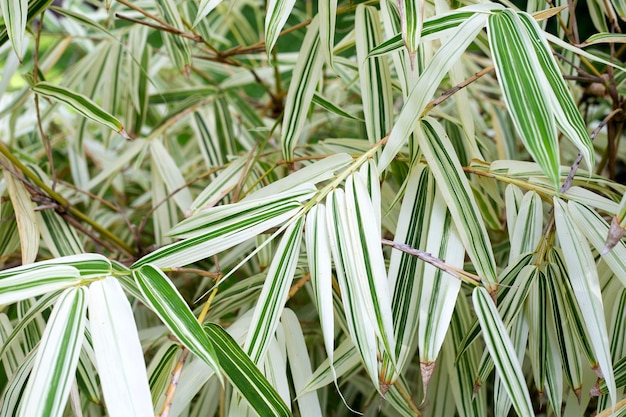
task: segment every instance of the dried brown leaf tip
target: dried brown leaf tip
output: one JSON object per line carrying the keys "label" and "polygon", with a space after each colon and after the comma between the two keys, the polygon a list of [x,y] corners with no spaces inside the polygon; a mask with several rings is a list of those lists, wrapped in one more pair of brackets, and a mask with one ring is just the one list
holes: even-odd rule
{"label": "dried brown leaf tip", "polygon": [[621,239],[626,231],[620,224],[620,220],[616,217],[614,217],[610,226],[607,237],[605,245],[601,252],[601,256],[608,254],[617,244]]}
{"label": "dried brown leaf tip", "polygon": [[424,396],[425,401],[428,385],[430,380],[434,372],[436,365],[436,361],[430,362],[420,362],[420,366],[422,377]]}

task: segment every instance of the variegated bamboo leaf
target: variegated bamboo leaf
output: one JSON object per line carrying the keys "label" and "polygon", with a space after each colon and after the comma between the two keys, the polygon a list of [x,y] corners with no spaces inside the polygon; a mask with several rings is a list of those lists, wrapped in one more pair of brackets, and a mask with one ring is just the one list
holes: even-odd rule
{"label": "variegated bamboo leaf", "polygon": [[326,206],[321,203],[313,207],[306,215],[305,237],[307,256],[315,300],[327,356],[331,369],[333,369],[334,335],[334,313],[332,295],[332,276],[331,253],[326,222]]}
{"label": "variegated bamboo leaf", "polygon": [[149,264],[133,270],[133,277],[139,288],[152,309],[185,347],[200,358],[215,371],[221,380],[218,360],[211,342],[176,288],[162,271]]}
{"label": "variegated bamboo leaf", "polygon": [[[320,51],[319,24],[318,19],[314,19],[309,26],[298,55],[298,60],[294,69],[285,104],[283,125],[281,133],[281,143],[284,158],[291,162],[293,154],[306,120],[306,116],[314,94],[324,61],[324,57]],[[284,4],[284,0],[273,0],[273,3],[280,2]]]}
{"label": "variegated bamboo leaf", "polygon": [[380,25],[380,18],[375,7],[359,5],[357,8],[355,25],[357,58],[359,63],[359,76],[364,115],[368,139],[371,143],[375,143],[386,135],[391,128],[393,120],[393,101],[390,71],[385,57],[368,58],[368,53],[375,45],[379,44],[382,37],[382,33]]}
{"label": "variegated bamboo leaf", "polygon": [[559,171],[560,156],[558,150],[557,132],[553,114],[543,88],[546,84],[542,68],[535,51],[528,48],[533,43],[517,14],[509,9],[490,14],[487,27],[496,73],[507,105],[518,133],[526,148],[540,166],[556,189],[560,183]]}
{"label": "variegated bamboo leaf", "polygon": [[575,224],[567,207],[560,199],[554,198],[555,218],[559,240],[562,248],[571,283],[590,337],[590,342],[596,355],[600,370],[606,381],[613,405],[616,401],[616,391],[609,345],[608,335],[595,262],[590,249],[586,240],[580,240],[581,231]]}
{"label": "variegated bamboo leaf", "polygon": [[564,132],[583,156],[589,170],[593,170],[594,164],[594,149],[584,121],[559,70],[549,46],[535,19],[525,13],[517,13],[530,38],[538,41],[532,43],[542,70],[538,75],[540,77],[545,76],[546,86],[542,91],[543,95],[547,92],[548,99],[553,113],[560,130]]}
{"label": "variegated bamboo leaf", "polygon": [[473,292],[472,296],[474,307],[480,323],[488,350],[496,366],[498,373],[518,415],[527,416],[534,415],[533,409],[522,371],[514,347],[489,293],[483,287],[478,287]]}
{"label": "variegated bamboo leaf", "polygon": [[441,191],[453,218],[461,239],[479,275],[483,279],[488,290],[493,291],[497,280],[494,255],[486,229],[467,179],[454,150],[442,127],[435,121],[431,119],[423,119],[418,132],[418,139],[422,150],[437,181],[438,187]]}
{"label": "variegated bamboo leaf", "polygon": [[416,82],[405,103],[403,109],[390,134],[385,148],[379,159],[378,166],[380,172],[388,166],[404,144],[409,135],[414,129],[428,102],[432,97],[442,79],[454,63],[459,59],[461,55],[485,25],[487,17],[481,14],[474,14],[463,22],[437,52]]}
{"label": "variegated bamboo leaf", "polygon": [[[348,224],[345,192],[339,188],[329,193],[326,203],[327,226],[332,256],[342,297],[343,307],[345,312],[348,330],[354,345],[357,349],[367,372],[374,386],[378,388],[379,381],[378,374],[376,333],[374,327],[370,323],[369,315],[365,309],[365,303],[358,285],[354,281],[357,276],[353,260],[355,249],[351,239],[344,229]],[[335,355],[335,364],[338,368],[339,360]]]}
{"label": "variegated bamboo leaf", "polygon": [[425,12],[425,2],[422,0],[417,1],[413,0],[398,0],[402,31],[402,36],[405,46],[409,53],[412,70],[415,70],[415,62],[416,54],[420,41]]}
{"label": "variegated bamboo leaf", "polygon": [[58,300],[49,319],[37,352],[31,374],[23,395],[18,416],[23,417],[49,416],[53,417],[62,415],[66,405],[81,349],[86,321],[86,312],[88,296],[88,290],[84,287],[74,287],[66,290]]}
{"label": "variegated bamboo leaf", "polygon": [[28,11],[28,0],[1,0],[0,5],[8,36],[11,42],[14,51],[21,63],[24,47],[24,42]]}
{"label": "variegated bamboo leaf", "polygon": [[202,0],[199,5],[196,17],[192,26],[194,27],[198,25],[199,22],[203,19],[214,9],[223,1],[221,0]]}
{"label": "variegated bamboo leaf", "polygon": [[[460,280],[447,274],[431,265],[426,263],[422,279],[422,288],[419,306],[418,345],[424,392],[427,387],[445,338],[456,303],[456,299],[461,286]],[[426,251],[441,259],[445,260],[447,265],[462,268],[465,252],[461,241],[452,223],[452,219],[440,192],[436,195],[430,218]]]}
{"label": "variegated bamboo leaf", "polygon": [[84,95],[74,92],[66,88],[46,82],[40,82],[32,88],[34,92],[43,96],[53,98],[64,103],[85,117],[109,128],[117,132],[126,139],[130,139],[123,126],[119,120]]}
{"label": "variegated bamboo leaf", "polygon": [[[14,210],[19,233],[22,258],[22,264],[27,264],[35,261],[39,248],[39,241],[40,233],[37,224],[33,201],[31,201],[31,196],[26,187],[20,180],[7,170],[3,168],[4,177]],[[4,157],[1,160],[6,161]]]}
{"label": "variegated bamboo leaf", "polygon": [[286,416],[291,416],[291,413],[272,385],[267,380],[248,356],[228,333],[216,324],[208,323],[204,327],[207,336],[213,345],[221,367],[225,375],[249,403],[258,415]]}
{"label": "variegated bamboo leaf", "polygon": [[269,0],[265,19],[265,44],[268,60],[271,60],[271,53],[282,29],[288,18],[297,0]]}
{"label": "variegated bamboo leaf", "polygon": [[287,298],[288,293],[299,257],[302,234],[305,219],[302,215],[288,227],[276,251],[274,259],[270,265],[264,285],[256,305],[252,320],[252,326],[248,333],[244,347],[254,363],[260,364],[268,349],[270,340],[274,335]]}

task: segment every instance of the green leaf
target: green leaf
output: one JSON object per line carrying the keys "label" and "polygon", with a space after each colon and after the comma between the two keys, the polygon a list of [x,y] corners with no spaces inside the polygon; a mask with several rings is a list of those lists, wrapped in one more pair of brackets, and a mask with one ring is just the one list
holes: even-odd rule
{"label": "green leaf", "polygon": [[305,217],[301,216],[289,225],[277,249],[269,268],[263,288],[257,302],[251,322],[253,326],[249,331],[244,347],[254,363],[260,364],[269,348],[269,341],[273,338],[286,302],[289,290],[295,271],[299,256],[302,233]]}
{"label": "green leaf", "polygon": [[143,354],[132,310],[119,282],[114,277],[108,277],[90,284],[89,318],[94,351],[108,415],[122,417],[130,413],[134,416],[153,416],[154,414]]}
{"label": "green leaf", "polygon": [[473,292],[472,296],[475,312],[478,317],[488,351],[494,362],[499,375],[518,415],[525,416],[533,416],[534,414],[524,376],[513,345],[495,305],[488,292],[483,287],[478,287]]}
{"label": "green leaf", "polygon": [[95,121],[117,132],[127,139],[130,139],[121,122],[112,115],[100,107],[89,98],[81,94],[72,91],[66,88],[46,82],[40,82],[32,88],[34,92],[43,96],[53,98],[66,104],[73,109],[87,118]]}
{"label": "green leaf", "polygon": [[508,108],[517,131],[526,148],[552,183],[555,189],[558,188],[560,180],[559,171],[560,158],[558,149],[557,130],[549,102],[546,98],[544,89],[546,85],[542,67],[534,50],[529,49],[533,42],[518,15],[509,9],[490,14],[487,27],[496,73]]}
{"label": "green leaf", "polygon": [[596,267],[591,251],[585,239],[580,239],[581,231],[575,224],[565,203],[555,197],[554,202],[557,232],[564,256],[571,283],[590,337],[589,339],[597,358],[600,370],[606,381],[613,405],[616,401],[616,391],[609,345],[609,341]]}
{"label": "green leaf", "polygon": [[14,51],[21,64],[22,60],[22,52],[24,49],[24,35],[26,28],[28,9],[28,0],[1,0],[0,5],[8,36],[11,42]]}
{"label": "green leaf", "polygon": [[8,276],[0,276],[0,305],[9,304],[21,300],[66,288],[76,285],[82,281],[78,270],[73,267],[64,265],[50,266],[39,268]]}
{"label": "green leaf", "polygon": [[199,5],[196,17],[192,26],[196,27],[201,20],[203,19],[214,9],[223,1],[221,0],[202,0]]}
{"label": "green leaf", "polygon": [[[184,346],[201,359],[215,371],[219,371],[219,363],[212,344],[208,338],[202,327],[189,308],[176,288],[161,270],[149,264],[133,270],[133,276],[142,294],[148,302],[150,307]],[[220,379],[222,375],[217,372]]]}
{"label": "green leaf", "polygon": [[[33,1],[28,1],[27,16],[27,23],[43,12],[54,0],[35,0]],[[0,46],[4,45],[9,39],[9,36],[5,19],[5,22],[0,22]],[[2,0],[5,1],[12,1],[10,0]],[[26,26],[24,24],[24,29]],[[19,52],[17,55],[19,56]]]}
{"label": "green leaf", "polygon": [[226,331],[216,324],[210,323],[204,325],[204,331],[214,347],[221,368],[228,379],[237,389],[259,416],[291,416],[292,414],[274,388],[267,380],[248,356]]}
{"label": "green leaf", "polygon": [[59,298],[48,321],[35,358],[33,368],[22,398],[19,413],[20,417],[29,417],[44,416],[59,417],[63,414],[73,380],[81,349],[86,321],[85,313],[87,308],[88,290],[83,287],[74,287],[66,290]]}

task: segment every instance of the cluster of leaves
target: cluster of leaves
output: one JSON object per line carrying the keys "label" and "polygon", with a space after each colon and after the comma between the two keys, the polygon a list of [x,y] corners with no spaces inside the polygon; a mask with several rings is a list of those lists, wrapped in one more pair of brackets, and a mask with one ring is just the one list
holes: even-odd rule
{"label": "cluster of leaves", "polygon": [[622,64],[626,40],[619,27],[626,14],[624,0],[588,2],[594,33],[581,43],[574,4],[492,3],[392,0],[355,2],[275,0],[157,0],[51,4],[50,0],[0,0],[0,135],[1,193],[0,271],[0,416],[77,416],[344,415],[355,410],[369,415],[436,416],[534,416],[537,410],[557,415],[626,415],[626,309],[625,187],[614,180],[625,156],[618,147],[625,120],[626,70]]}

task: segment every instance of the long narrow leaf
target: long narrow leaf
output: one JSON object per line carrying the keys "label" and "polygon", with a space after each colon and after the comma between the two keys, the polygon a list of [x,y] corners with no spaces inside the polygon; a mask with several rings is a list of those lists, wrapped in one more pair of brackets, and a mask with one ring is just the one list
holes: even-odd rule
{"label": "long narrow leaf", "polygon": [[121,417],[130,414],[137,417],[154,415],[143,354],[136,326],[131,307],[117,279],[110,277],[94,282],[90,287],[90,294],[89,313],[91,333],[96,360],[106,406],[109,415]]}
{"label": "long narrow leaf", "polygon": [[261,416],[291,416],[291,413],[276,391],[242,349],[226,331],[216,324],[210,323],[203,326],[207,336],[213,345],[221,368],[228,379],[246,399],[254,410]]}
{"label": "long narrow leaf", "polygon": [[67,290],[60,296],[49,319],[36,355],[32,371],[23,396],[19,413],[19,417],[31,417],[44,416],[59,417],[63,414],[70,390],[81,349],[86,321],[85,313],[87,308],[88,292],[85,287],[75,287]]}
{"label": "long narrow leaf", "polygon": [[244,346],[254,363],[260,364],[269,346],[269,343],[275,332],[286,301],[288,292],[293,278],[298,260],[302,238],[302,231],[304,224],[304,217],[302,216],[288,227],[277,249],[276,253],[267,273],[267,277],[260,295],[251,321],[252,327],[249,332]]}
{"label": "long narrow leaf", "polygon": [[289,16],[297,0],[269,0],[265,20],[265,39],[266,51],[268,56],[268,60],[281,31]]}
{"label": "long narrow leaf", "polygon": [[34,92],[43,96],[53,98],[66,104],[73,109],[84,116],[101,124],[117,132],[127,139],[130,139],[121,122],[112,115],[103,109],[86,96],[72,91],[66,88],[46,82],[40,82],[32,88]]}
{"label": "long narrow leaf", "polygon": [[162,271],[151,265],[145,265],[133,271],[133,276],[140,290],[152,309],[180,341],[186,347],[214,370],[218,372],[220,378],[218,361],[212,344],[189,308],[176,288]]}
{"label": "long narrow leaf", "polygon": [[513,345],[504,325],[488,292],[483,288],[479,287],[474,290],[472,296],[474,307],[482,328],[485,341],[491,357],[494,361],[500,377],[518,415],[525,416],[533,416],[534,414],[524,376]]}
{"label": "long narrow leaf", "polygon": [[601,371],[609,388],[609,394],[614,405],[616,401],[616,390],[609,345],[609,341],[596,267],[591,251],[586,240],[580,240],[581,232],[573,221],[565,203],[555,197],[554,202],[557,233],[564,255],[571,283],[590,337],[590,341],[597,358]]}
{"label": "long narrow leaf", "polygon": [[28,0],[2,0],[0,3],[0,7],[2,11],[5,26],[14,51],[21,63],[22,60],[22,55],[24,48],[24,35],[26,28],[28,8]]}

